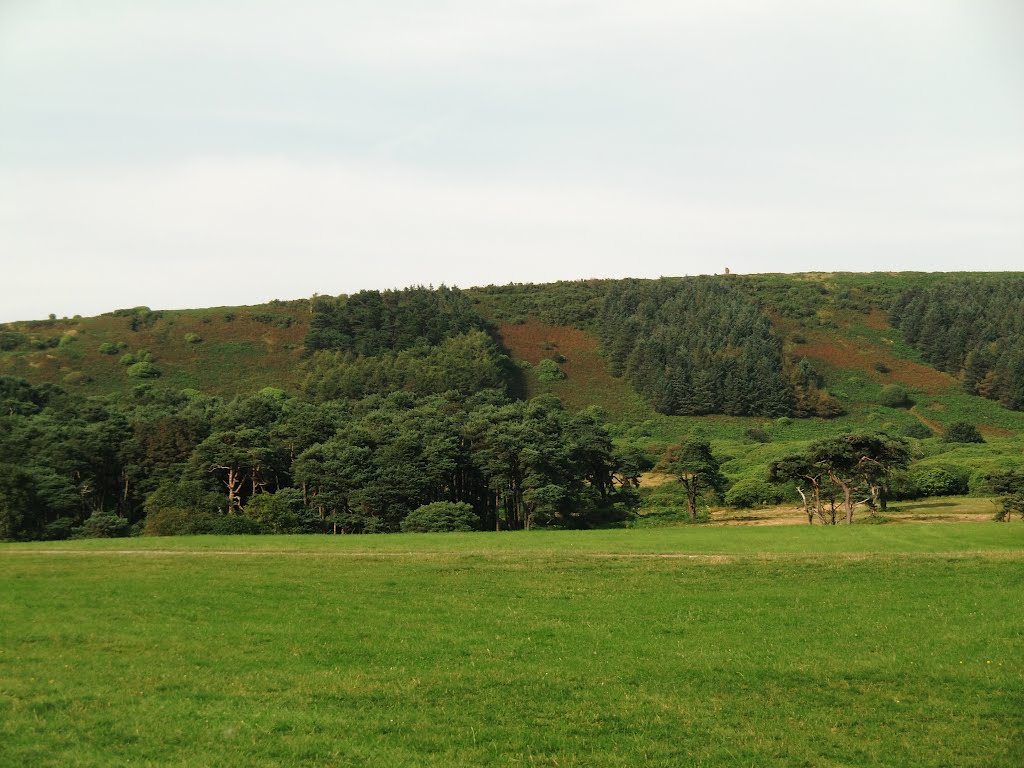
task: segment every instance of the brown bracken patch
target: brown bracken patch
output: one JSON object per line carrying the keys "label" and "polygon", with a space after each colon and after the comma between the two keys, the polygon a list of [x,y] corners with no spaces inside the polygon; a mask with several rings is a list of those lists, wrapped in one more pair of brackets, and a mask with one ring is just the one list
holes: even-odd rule
{"label": "brown bracken patch", "polygon": [[567,377],[566,381],[541,384],[531,375],[527,377],[530,396],[549,391],[558,395],[569,408],[578,409],[591,405],[599,406],[611,414],[629,413],[641,417],[649,413],[649,407],[639,397],[625,379],[613,377],[608,370],[605,359],[600,355],[598,338],[576,327],[549,325],[531,317],[526,323],[500,325],[498,332],[501,342],[515,359],[524,360],[535,366],[543,359],[561,355],[566,359],[558,364]]}
{"label": "brown bracken patch", "polygon": [[[856,342],[816,333],[806,344],[794,345],[793,350],[795,354],[839,368],[862,370],[881,383],[898,383],[927,394],[939,394],[947,392],[956,385],[956,378],[925,365],[895,357],[886,349],[862,340]],[[878,370],[879,364],[889,370],[885,374]]]}
{"label": "brown bracken patch", "polygon": [[574,362],[572,355],[581,352],[596,352],[598,346],[597,340],[585,332],[576,328],[565,326],[553,326],[531,319],[527,323],[502,325],[499,330],[499,334],[504,344],[517,358],[526,360],[532,365],[538,364],[541,360],[560,353],[568,359],[562,366],[567,373]]}

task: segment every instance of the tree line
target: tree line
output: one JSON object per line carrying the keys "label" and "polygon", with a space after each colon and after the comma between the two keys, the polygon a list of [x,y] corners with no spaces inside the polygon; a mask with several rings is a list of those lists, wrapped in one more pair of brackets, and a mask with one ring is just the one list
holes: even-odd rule
{"label": "tree line", "polygon": [[350,296],[318,296],[313,301],[310,328],[305,341],[307,351],[330,350],[372,357],[384,352],[397,352],[418,346],[435,346],[452,337],[486,329],[486,324],[475,309],[473,301],[460,290],[441,285],[438,289],[420,286],[386,291],[364,290]]}
{"label": "tree line", "polygon": [[1002,276],[948,277],[928,285],[912,287],[902,292],[894,301],[890,310],[891,322],[920,353],[923,359],[939,369],[960,377],[966,392],[998,401],[1009,409],[1024,410],[1024,276],[1006,275]]}
{"label": "tree line", "polygon": [[588,411],[571,414],[552,396],[514,402],[491,388],[468,397],[457,391],[426,395],[399,391],[351,400],[313,401],[270,389],[228,401],[191,391],[174,391],[142,383],[117,403],[86,399],[52,385],[33,386],[20,379],[0,378],[0,538],[64,538],[74,535],[116,535],[134,526],[156,534],[219,532],[362,532],[399,530],[408,514],[430,503],[467,504],[478,528],[527,528],[539,525],[586,527],[623,519],[634,502],[640,464],[614,447],[599,413]]}
{"label": "tree line", "polygon": [[619,280],[610,286],[600,320],[600,335],[611,373],[624,376],[661,412],[672,415],[725,414],[739,416],[835,416],[843,411],[837,402],[823,390],[819,376],[807,360],[786,360],[781,341],[773,330],[770,319],[746,292],[737,289],[729,278],[701,277],[685,279]]}

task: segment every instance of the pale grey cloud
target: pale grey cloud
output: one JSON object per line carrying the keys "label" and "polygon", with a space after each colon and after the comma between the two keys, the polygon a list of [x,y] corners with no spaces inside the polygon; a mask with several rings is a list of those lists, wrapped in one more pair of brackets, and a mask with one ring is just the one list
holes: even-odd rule
{"label": "pale grey cloud", "polygon": [[945,0],[613,2],[609,0],[258,2],[8,2],[0,7],[0,319],[101,310],[123,305],[186,306],[425,282],[469,284],[596,276],[678,274],[717,270],[888,269],[1017,268],[1024,243],[1024,23],[1024,11],[1012,0]]}

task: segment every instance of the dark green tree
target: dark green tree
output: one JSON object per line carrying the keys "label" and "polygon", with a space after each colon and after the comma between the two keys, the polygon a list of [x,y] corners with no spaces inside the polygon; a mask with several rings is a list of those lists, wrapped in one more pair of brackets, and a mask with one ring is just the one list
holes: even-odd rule
{"label": "dark green tree", "polygon": [[949,425],[943,435],[943,441],[949,443],[985,443],[984,439],[976,426],[968,422],[958,421]]}
{"label": "dark green tree", "polygon": [[1024,472],[1017,470],[1008,470],[991,474],[988,479],[993,490],[998,496],[999,511],[995,515],[995,520],[1008,522],[1014,514],[1018,514],[1024,520]]}
{"label": "dark green tree", "polygon": [[684,488],[687,499],[688,514],[691,521],[696,521],[698,501],[707,491],[722,492],[727,485],[727,480],[720,470],[720,464],[713,456],[710,443],[704,438],[690,435],[678,444],[668,448],[662,457],[657,469],[675,478]]}
{"label": "dark green tree", "polygon": [[909,447],[902,438],[895,438],[882,434],[849,434],[816,442],[809,447],[807,457],[808,463],[824,469],[830,479],[842,492],[847,525],[852,523],[855,503],[853,495],[859,487],[868,493],[867,500],[873,505],[884,505],[887,478],[892,471],[909,466],[910,456]]}

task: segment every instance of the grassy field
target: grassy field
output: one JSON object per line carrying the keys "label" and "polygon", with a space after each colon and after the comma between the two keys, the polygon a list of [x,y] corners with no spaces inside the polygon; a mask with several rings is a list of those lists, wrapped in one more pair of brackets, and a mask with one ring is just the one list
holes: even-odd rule
{"label": "grassy field", "polygon": [[964,523],[955,525],[725,528],[382,536],[136,539],[0,546],[0,765],[81,766],[101,765],[674,766],[1018,766],[1024,763],[1024,665],[1018,654],[1024,635],[1024,528],[1022,524]]}

